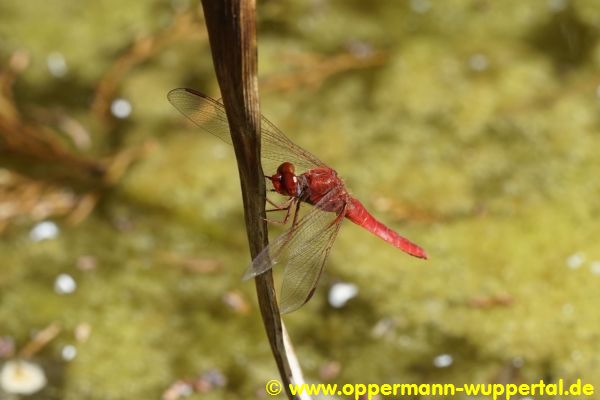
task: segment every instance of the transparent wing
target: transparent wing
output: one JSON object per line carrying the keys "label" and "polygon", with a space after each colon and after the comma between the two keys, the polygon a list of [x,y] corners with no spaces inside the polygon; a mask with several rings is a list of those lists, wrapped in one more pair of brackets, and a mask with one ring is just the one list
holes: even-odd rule
{"label": "transparent wing", "polygon": [[[222,103],[192,89],[184,88],[180,88],[170,91],[167,97],[171,104],[185,116],[203,129],[218,137],[227,143],[232,144],[226,112]],[[296,145],[266,118],[261,115],[261,156],[265,173],[272,173],[282,162],[292,162],[295,166],[298,174],[315,167],[326,165],[309,152]]]}
{"label": "transparent wing", "polygon": [[339,203],[339,195],[336,190],[332,190],[317,203],[310,212],[276,239],[255,258],[244,275],[244,279],[249,279],[263,273],[279,263],[285,265],[282,286],[280,294],[280,306],[282,314],[296,310],[308,301],[313,295],[330,249],[340,228],[344,212],[343,207],[338,213],[323,211],[334,207],[328,207],[328,203]]}
{"label": "transparent wing", "polygon": [[290,257],[285,267],[280,296],[280,304],[281,312],[285,314],[294,311],[304,305],[314,294],[326,260],[341,225],[341,219],[328,226],[320,231],[313,241],[309,240],[305,248],[298,248],[294,255]]}

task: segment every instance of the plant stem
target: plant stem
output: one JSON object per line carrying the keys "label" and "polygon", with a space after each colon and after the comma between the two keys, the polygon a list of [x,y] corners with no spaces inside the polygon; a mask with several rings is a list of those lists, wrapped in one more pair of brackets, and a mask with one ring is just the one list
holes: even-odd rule
{"label": "plant stem", "polygon": [[[268,236],[265,218],[265,182],[260,160],[260,118],[258,93],[255,0],[202,0],[203,7],[215,69],[228,119],[233,144],[236,156],[241,185],[247,234],[252,258],[256,257],[268,244]],[[289,399],[310,399],[306,396],[293,396],[289,390],[289,384],[303,384],[303,377],[290,340],[281,319],[275,293],[272,273],[269,271],[255,278],[258,301],[267,335],[281,378],[282,383]]]}

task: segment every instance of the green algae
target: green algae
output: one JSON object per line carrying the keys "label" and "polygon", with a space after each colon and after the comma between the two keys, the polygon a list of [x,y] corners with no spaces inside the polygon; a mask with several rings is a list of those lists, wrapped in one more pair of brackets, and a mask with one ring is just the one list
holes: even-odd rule
{"label": "green algae", "polygon": [[[340,73],[316,87],[300,87],[289,92],[266,92],[262,97],[262,111],[293,139],[339,170],[351,189],[379,218],[427,249],[430,261],[412,260],[352,224],[344,225],[329,260],[320,289],[308,305],[285,318],[308,381],[320,381],[319,368],[333,359],[343,366],[335,382],[419,383],[524,382],[579,378],[600,388],[598,237],[600,146],[597,89],[600,48],[596,39],[600,6],[590,1],[570,1],[566,10],[551,10],[547,1],[431,1],[423,13],[410,9],[421,2],[378,1],[366,8],[361,2],[270,2],[258,3],[260,70],[265,78],[294,65],[290,52],[336,54],[357,41],[388,54],[383,66]],[[119,94],[133,102],[133,115],[119,128],[126,146],[152,140],[152,150],[132,168],[87,220],[74,228],[57,219],[61,231],[57,239],[32,243],[27,236],[32,224],[23,221],[6,232],[0,245],[0,335],[12,336],[23,346],[33,332],[57,320],[64,329],[37,357],[62,370],[38,398],[93,399],[157,398],[174,381],[217,368],[228,378],[226,386],[193,398],[253,398],[277,374],[255,302],[253,284],[239,281],[248,259],[234,152],[220,141],[188,126],[164,98],[170,88],[203,81],[202,91],[216,93],[206,43],[172,45],[126,76]],[[135,36],[157,31],[173,16],[167,3],[101,1],[88,8],[60,2],[38,8],[10,1],[0,4],[0,57],[22,48],[32,53],[32,65],[17,82],[17,97],[30,107],[43,92],[45,105],[61,105],[92,127],[98,142],[90,152],[100,154],[110,147],[83,105],[72,106],[68,93],[89,94],[100,75]],[[50,91],[58,84],[47,72],[44,59],[54,50],[64,54],[70,73],[59,82],[76,81],[70,92]],[[340,311],[327,305],[327,287],[338,281],[354,282],[360,294]],[[195,273],[168,262],[164,254],[217,261],[223,267],[212,273]],[[54,278],[64,272],[74,277],[78,285],[74,294],[60,296],[53,291]],[[251,305],[248,314],[234,312],[221,298],[234,290]],[[92,326],[89,340],[77,342],[73,332],[81,322]],[[94,256],[97,268],[85,272],[76,267],[80,256]],[[61,347],[74,343],[78,355],[70,362],[61,361]],[[437,369],[432,362],[440,354],[452,355],[453,364]],[[546,39],[563,24],[565,41]],[[568,267],[568,257],[580,252],[584,262]],[[52,22],[64,14],[71,17],[69,25]],[[570,31],[579,45],[569,49]]]}

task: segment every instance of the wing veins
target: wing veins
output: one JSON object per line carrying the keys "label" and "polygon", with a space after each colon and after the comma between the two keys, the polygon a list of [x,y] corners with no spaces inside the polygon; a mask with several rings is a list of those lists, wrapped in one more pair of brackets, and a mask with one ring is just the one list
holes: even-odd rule
{"label": "wing veins", "polygon": [[[222,103],[192,89],[185,89],[181,88],[172,90],[168,95],[169,101],[186,117],[200,127],[230,144],[232,143],[226,113]],[[319,159],[306,150],[295,144],[288,138],[272,123],[265,117],[261,115],[261,138],[262,158],[270,160],[277,163],[288,162],[295,164],[299,172],[325,165]],[[279,165],[269,165],[268,167],[275,168]]]}

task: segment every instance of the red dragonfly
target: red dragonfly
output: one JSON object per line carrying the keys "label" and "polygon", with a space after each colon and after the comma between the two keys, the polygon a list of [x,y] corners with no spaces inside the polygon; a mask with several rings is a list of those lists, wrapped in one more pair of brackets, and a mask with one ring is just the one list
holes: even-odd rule
{"label": "red dragonfly", "polygon": [[[342,180],[335,171],[309,152],[296,145],[268,120],[263,116],[261,122],[261,155],[263,170],[276,172],[266,177],[272,184],[272,190],[289,198],[282,205],[266,200],[276,208],[266,211],[286,211],[284,224],[293,213],[291,227],[277,238],[254,259],[244,275],[244,279],[250,279],[267,271],[277,264],[285,265],[280,296],[280,306],[282,314],[294,311],[306,303],[314,293],[326,259],[345,217],[401,250],[415,257],[427,259],[425,251],[383,224],[368,212],[361,202],[349,194]],[[199,126],[227,143],[232,144],[226,113],[222,103],[192,89],[181,88],[172,90],[168,95],[169,101],[185,116]],[[313,205],[312,210],[299,219],[299,208],[302,203]]]}

